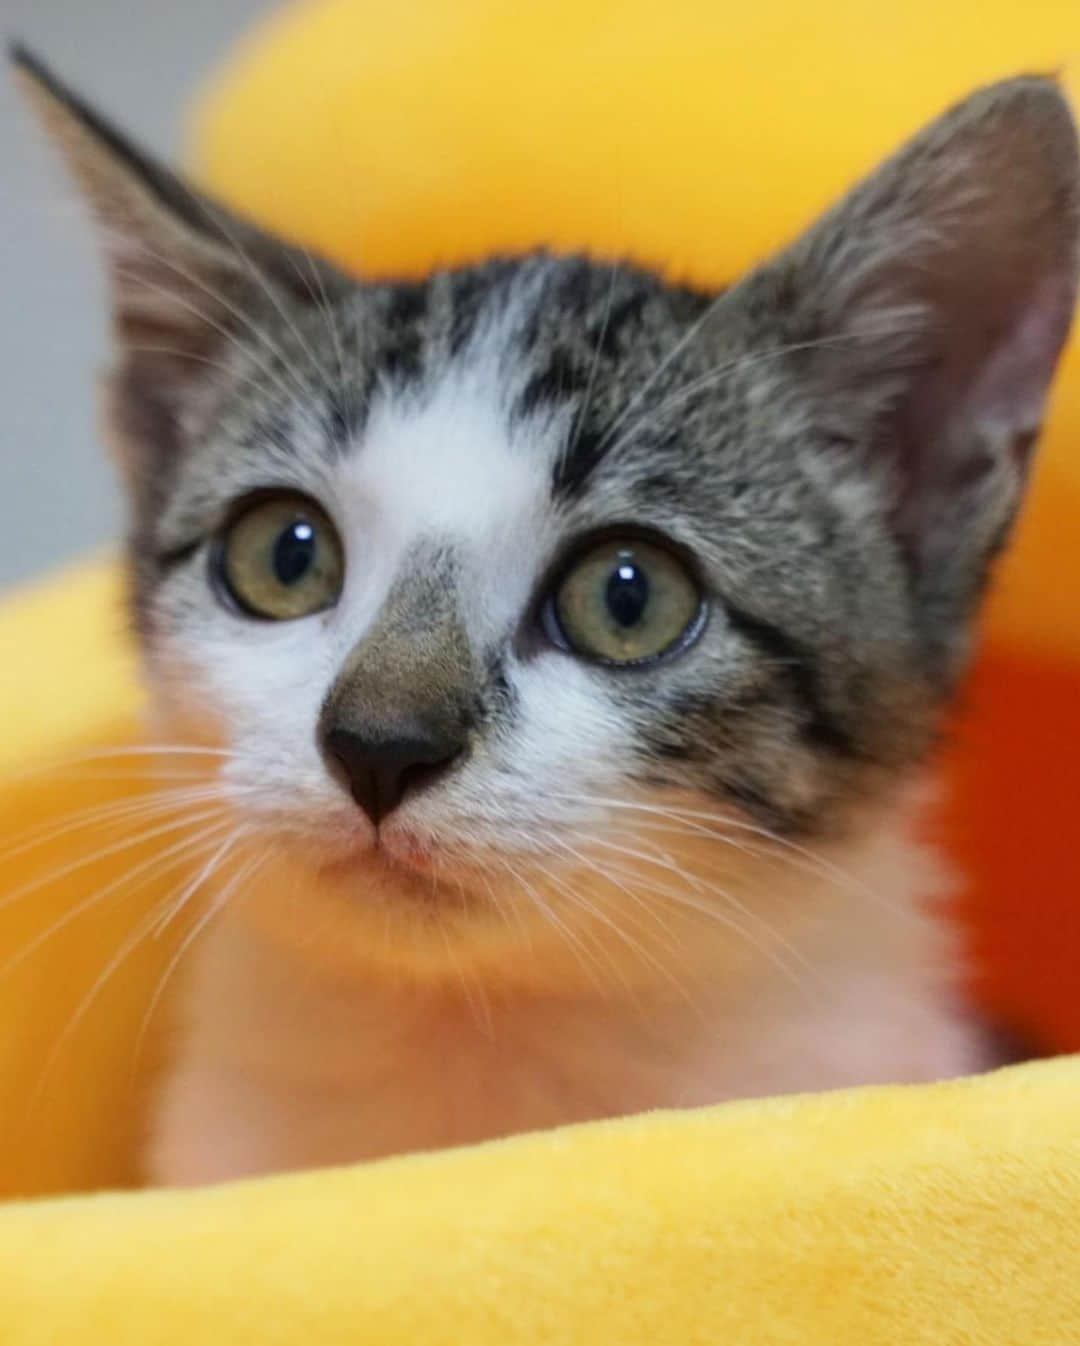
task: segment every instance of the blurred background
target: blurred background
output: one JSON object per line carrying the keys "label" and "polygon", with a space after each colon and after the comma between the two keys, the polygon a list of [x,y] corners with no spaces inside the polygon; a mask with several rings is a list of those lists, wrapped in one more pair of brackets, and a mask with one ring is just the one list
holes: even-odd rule
{"label": "blurred background", "polygon": [[[5,319],[0,325],[0,586],[29,577],[115,536],[123,520],[121,497],[97,436],[96,376],[106,354],[105,306],[92,231],[54,157],[5,77],[0,79],[0,298]],[[196,83],[271,0],[32,0],[0,0],[0,36],[24,40],[119,122],[159,153],[175,153],[181,141],[183,108]]]}

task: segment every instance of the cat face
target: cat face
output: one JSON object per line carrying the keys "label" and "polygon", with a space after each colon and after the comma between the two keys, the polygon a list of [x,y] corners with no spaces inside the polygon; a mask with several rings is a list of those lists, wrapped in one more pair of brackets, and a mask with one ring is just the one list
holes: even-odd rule
{"label": "cat face", "polygon": [[[331,312],[294,312],[272,338],[284,347],[279,374],[240,362],[238,400],[180,456],[166,502],[146,517],[139,603],[155,687],[196,721],[212,707],[217,734],[239,755],[230,769],[250,806],[286,826],[369,832],[378,814],[388,847],[401,831],[417,846],[532,849],[560,829],[596,819],[600,800],[670,785],[709,792],[786,834],[829,825],[834,803],[864,763],[909,759],[920,747],[896,736],[927,728],[911,703],[929,699],[901,563],[867,521],[865,500],[840,508],[800,465],[810,441],[791,374],[766,378],[754,345],[690,340],[648,388],[667,352],[714,319],[714,299],[672,291],[654,278],[622,268],[542,257],[436,277],[425,286],[371,289],[347,297]],[[378,746],[413,742],[419,757],[403,764],[399,806],[349,796],[397,788],[379,777]],[[855,686],[860,659],[879,665],[865,692]],[[349,734],[369,747],[349,777]],[[342,389],[330,321],[349,374]],[[731,366],[717,391],[716,364]],[[882,735],[884,715],[901,721]]]}
{"label": "cat face", "polygon": [[134,603],[156,703],[176,731],[227,749],[223,778],[247,821],[320,867],[381,867],[421,876],[436,890],[446,874],[481,902],[492,865],[528,879],[600,863],[612,835],[661,818],[675,797],[752,836],[838,836],[865,802],[885,799],[925,757],[942,705],[962,668],[977,600],[1018,505],[1050,378],[1070,321],[1076,280],[1077,147],[1066,103],[1050,81],[1020,79],[975,95],[929,128],[778,257],[719,295],[692,291],[630,265],[538,254],[438,273],[421,282],[364,284],[269,238],[188,191],[24,58],[35,95],[102,219],[113,282],[118,359],[108,384],[112,426],[132,489]]}

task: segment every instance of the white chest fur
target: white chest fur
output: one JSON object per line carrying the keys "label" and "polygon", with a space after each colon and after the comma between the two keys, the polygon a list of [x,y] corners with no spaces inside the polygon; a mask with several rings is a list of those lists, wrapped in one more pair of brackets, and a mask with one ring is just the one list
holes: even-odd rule
{"label": "white chest fur", "polygon": [[[478,981],[396,985],[358,969],[354,978],[328,978],[287,947],[256,935],[240,913],[221,922],[207,941],[187,996],[178,1056],[163,1093],[147,1166],[154,1182],[189,1184],[462,1144],[528,1130],[662,1107],[695,1106],[732,1098],[882,1082],[927,1080],[980,1068],[977,1037],[953,1004],[949,983],[956,964],[949,936],[925,905],[940,881],[930,856],[895,833],[882,833],[849,860],[844,885],[801,877],[799,934],[787,933],[782,957],[752,960],[747,974],[625,991],[614,983],[566,995],[488,988]],[[874,883],[860,896],[850,885],[872,873]]]}

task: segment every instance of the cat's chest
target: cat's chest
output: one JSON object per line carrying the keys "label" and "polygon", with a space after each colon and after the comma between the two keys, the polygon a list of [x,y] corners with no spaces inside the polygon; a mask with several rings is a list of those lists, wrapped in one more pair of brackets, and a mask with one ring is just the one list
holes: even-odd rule
{"label": "cat's chest", "polygon": [[288,941],[260,939],[241,916],[223,918],[206,940],[185,994],[174,1059],[159,1103],[149,1166],[157,1181],[192,1183],[425,1150],[651,1109],[689,1107],[743,1097],[884,1082],[926,1080],[979,1068],[975,1038],[950,997],[949,935],[911,896],[932,889],[933,871],[915,850],[878,847],[870,858],[889,899],[854,901],[848,892],[799,891],[802,908],[814,904],[821,917],[788,930],[787,959],[752,959],[741,978],[721,959],[703,973],[631,995],[611,980],[571,994],[512,993],[467,972],[432,986],[350,970],[331,977]]}
{"label": "cat's chest", "polygon": [[480,986],[417,995],[362,983],[337,991],[300,981],[270,989],[264,981],[254,1002],[245,993],[256,989],[235,976],[208,996],[205,983],[199,1009],[216,1004],[209,1023],[200,1014],[191,1025],[184,1055],[215,1090],[232,1093],[238,1113],[260,1114],[260,1126],[279,1129],[282,1141],[302,1133],[321,1136],[328,1159],[365,1157],[449,1145],[665,1105],[703,1101],[699,1084],[714,1053],[716,1025],[681,1004],[628,1004],[618,996],[575,999],[494,996]]}
{"label": "cat's chest", "polygon": [[886,1081],[930,1079],[977,1068],[972,1034],[943,1001],[900,964],[888,979],[848,976],[813,992],[773,986],[764,977],[749,996],[642,1003],[611,996],[588,1000],[494,999],[481,989],[418,998],[371,985],[332,988],[312,979],[277,977],[263,963],[251,979],[237,950],[222,950],[229,977],[217,982],[212,958],[207,965],[180,1054],[161,1101],[150,1168],[156,1180],[184,1183],[383,1157],[654,1109],[696,1106],[741,1097]]}
{"label": "cat's chest", "polygon": [[278,1001],[259,1035],[245,1006],[217,1020],[211,1037],[193,1024],[162,1097],[152,1170],[169,1182],[195,1182],[282,1169],[348,1162],[456,1145],[659,1107],[696,1104],[713,1097],[706,1044],[685,1033],[682,1047],[635,1014],[624,1024],[604,1006],[486,1004],[475,994],[417,1006],[370,988],[349,999],[310,996]]}

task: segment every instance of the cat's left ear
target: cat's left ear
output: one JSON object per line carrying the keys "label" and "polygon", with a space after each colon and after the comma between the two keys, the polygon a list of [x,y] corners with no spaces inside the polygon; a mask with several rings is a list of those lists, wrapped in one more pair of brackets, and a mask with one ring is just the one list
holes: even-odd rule
{"label": "cat's left ear", "polygon": [[276,239],[201,195],[132,143],[26,50],[17,46],[10,52],[16,75],[38,117],[61,152],[100,226],[111,294],[118,363],[113,379],[114,413],[134,431],[123,437],[137,440],[148,433],[158,441],[170,438],[189,401],[212,375],[233,339],[247,340],[266,364],[273,352],[260,337],[259,315],[284,305],[325,303],[352,284],[331,266]]}
{"label": "cat's left ear", "polygon": [[959,637],[1016,510],[1053,374],[1072,319],[1080,255],[1080,166],[1073,115],[1053,78],[1021,77],[979,91],[938,119],[849,194],[794,245],[730,292],[745,319],[761,320],[792,352],[806,398],[843,466],[876,479],[894,534],[909,565],[919,614],[936,626],[939,648],[949,660],[950,629]]}

